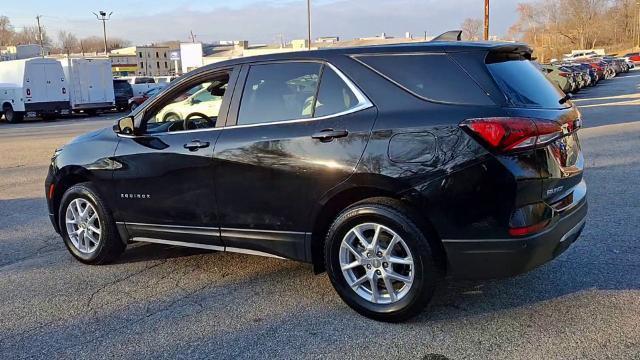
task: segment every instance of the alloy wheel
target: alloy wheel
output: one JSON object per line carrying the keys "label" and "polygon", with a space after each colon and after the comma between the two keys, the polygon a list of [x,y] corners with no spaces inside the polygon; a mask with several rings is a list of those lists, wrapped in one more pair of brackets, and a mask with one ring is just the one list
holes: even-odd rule
{"label": "alloy wheel", "polygon": [[361,298],[376,304],[388,304],[397,302],[407,295],[414,281],[415,269],[412,255],[405,241],[395,232],[386,226],[375,223],[364,223],[354,227],[347,232],[342,241],[339,252],[339,260],[343,276],[349,285]]}
{"label": "alloy wheel", "polygon": [[73,246],[82,253],[89,254],[95,251],[101,239],[101,229],[99,216],[94,207],[90,202],[82,198],[76,198],[70,202],[66,209],[65,220],[67,232]]}

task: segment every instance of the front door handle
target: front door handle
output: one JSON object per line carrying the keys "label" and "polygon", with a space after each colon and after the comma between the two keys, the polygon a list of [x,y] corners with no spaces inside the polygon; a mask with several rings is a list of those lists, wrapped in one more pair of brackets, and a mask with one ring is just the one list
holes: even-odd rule
{"label": "front door handle", "polygon": [[186,144],[184,144],[184,148],[189,150],[192,151],[196,151],[199,149],[208,147],[211,144],[208,142],[202,142],[198,140],[192,140],[192,141]]}
{"label": "front door handle", "polygon": [[346,137],[348,135],[348,131],[346,130],[325,129],[312,135],[312,138],[320,140],[322,142],[329,142],[336,138]]}

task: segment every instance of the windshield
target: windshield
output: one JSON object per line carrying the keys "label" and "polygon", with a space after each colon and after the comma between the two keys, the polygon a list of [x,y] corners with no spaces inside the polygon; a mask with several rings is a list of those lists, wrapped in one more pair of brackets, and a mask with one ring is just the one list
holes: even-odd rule
{"label": "windshield", "polygon": [[496,82],[513,105],[523,107],[546,108],[556,109],[570,107],[569,103],[560,104],[560,100],[564,97],[562,91],[551,83],[540,70],[539,70],[528,60],[511,60],[489,63],[486,65]]}

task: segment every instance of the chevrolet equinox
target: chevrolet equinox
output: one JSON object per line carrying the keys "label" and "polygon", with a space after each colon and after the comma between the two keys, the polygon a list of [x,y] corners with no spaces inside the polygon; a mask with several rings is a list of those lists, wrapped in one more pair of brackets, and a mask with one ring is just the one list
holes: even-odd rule
{"label": "chevrolet equinox", "polygon": [[401,321],[418,313],[429,302],[440,277],[491,278],[519,275],[556,257],[576,240],[584,227],[587,207],[583,157],[577,134],[581,124],[580,114],[572,102],[531,63],[531,48],[520,43],[438,41],[425,43],[317,50],[241,58],[204,66],[178,79],[112,127],[81,135],[54,153],[45,187],[51,221],[72,255],[84,264],[112,263],[131,242],[147,242],[278,257],[310,263],[316,273],[326,271],[339,296],[358,313],[382,321]]}

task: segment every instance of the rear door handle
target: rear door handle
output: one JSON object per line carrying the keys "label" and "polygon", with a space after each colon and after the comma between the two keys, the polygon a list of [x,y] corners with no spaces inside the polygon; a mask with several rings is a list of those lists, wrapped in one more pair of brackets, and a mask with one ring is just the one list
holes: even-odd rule
{"label": "rear door handle", "polygon": [[184,144],[184,148],[189,150],[192,151],[196,151],[199,149],[208,147],[211,144],[208,142],[202,142],[198,140],[192,140],[192,141],[186,144]]}
{"label": "rear door handle", "polygon": [[312,138],[320,140],[322,142],[329,142],[336,138],[346,137],[348,135],[348,131],[346,130],[325,129],[312,135]]}

